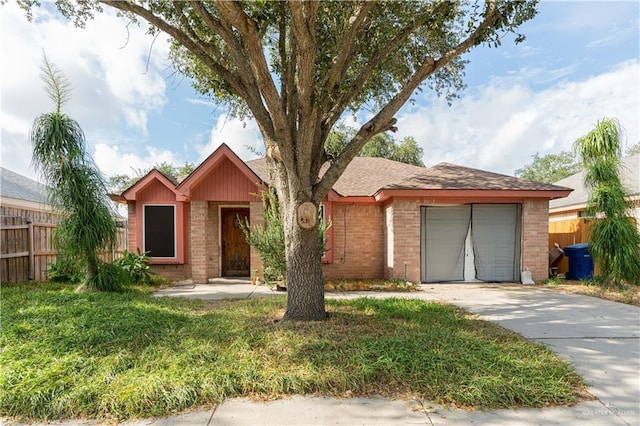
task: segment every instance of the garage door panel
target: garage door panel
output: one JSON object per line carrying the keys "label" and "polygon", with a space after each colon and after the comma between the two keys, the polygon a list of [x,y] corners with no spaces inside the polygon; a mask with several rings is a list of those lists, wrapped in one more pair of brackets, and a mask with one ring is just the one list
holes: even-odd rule
{"label": "garage door panel", "polygon": [[475,259],[477,278],[484,281],[512,281],[516,279],[516,274],[518,255],[517,249],[519,237],[518,227],[519,211],[518,205],[511,204],[507,205],[473,205],[471,230],[472,234],[472,241]]}
{"label": "garage door panel", "polygon": [[422,281],[429,282],[464,280],[464,257],[465,241],[470,223],[471,213],[470,206],[435,207],[423,207],[422,218]]}
{"label": "garage door panel", "polygon": [[[521,208],[519,204],[474,204],[457,206],[432,206],[422,207],[421,218],[421,281],[426,282],[453,281],[465,281],[465,246],[470,244],[472,252],[470,259],[471,265],[475,266],[475,278],[485,281],[519,281],[520,269]],[[465,242],[468,232],[472,236]]]}

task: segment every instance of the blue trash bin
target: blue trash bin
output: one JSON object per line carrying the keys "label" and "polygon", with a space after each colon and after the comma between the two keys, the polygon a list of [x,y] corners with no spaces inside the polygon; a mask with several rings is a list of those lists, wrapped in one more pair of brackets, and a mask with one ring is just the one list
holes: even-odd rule
{"label": "blue trash bin", "polygon": [[589,279],[593,277],[594,271],[594,267],[593,260],[589,251],[590,243],[582,243],[564,247],[565,254],[568,258],[569,266],[569,270],[566,278],[573,280]]}

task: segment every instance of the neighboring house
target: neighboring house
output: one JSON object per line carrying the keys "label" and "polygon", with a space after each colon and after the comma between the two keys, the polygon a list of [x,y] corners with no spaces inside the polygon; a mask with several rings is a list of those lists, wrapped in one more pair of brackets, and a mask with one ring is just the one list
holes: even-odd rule
{"label": "neighboring house", "polygon": [[57,223],[59,220],[59,215],[54,212],[48,200],[48,188],[41,183],[9,170],[5,168],[0,168],[0,214],[4,217],[10,217],[23,218],[28,222]]}
{"label": "neighboring house", "polygon": [[[580,243],[588,242],[588,235],[587,226],[589,219],[586,214],[586,206],[590,194],[584,183],[584,171],[575,174],[557,182],[556,185],[573,188],[574,190],[568,197],[551,201],[549,213],[549,247],[556,243],[562,247]],[[627,198],[635,204],[629,213],[631,217],[635,218],[638,229],[640,233],[640,153],[623,158],[621,162],[621,176],[622,182],[628,194]],[[558,266],[561,274],[567,272],[568,264],[565,257]]]}
{"label": "neighboring house", "polygon": [[[550,202],[550,222],[556,222],[564,220],[571,220],[585,217],[586,206],[590,194],[588,189],[584,186],[584,171],[582,171],[557,182],[556,185],[573,188],[575,189],[568,197],[561,199],[554,200]],[[621,179],[630,200],[635,204],[634,208],[630,211],[630,216],[635,218],[637,222],[639,231],[640,231],[640,154],[636,154],[631,156],[623,158],[621,162]]]}
{"label": "neighboring house", "polygon": [[[0,282],[17,282],[30,280],[43,281],[47,279],[46,272],[50,264],[57,262],[57,252],[53,244],[54,230],[60,222],[63,216],[49,204],[48,186],[4,168],[0,168]],[[105,252],[103,256],[105,260],[110,261],[117,256],[126,246],[123,217],[117,217],[122,226],[118,231],[118,239],[117,244],[113,251]]]}
{"label": "neighboring house", "polygon": [[[323,202],[323,213],[331,224],[327,232],[327,251],[323,259],[323,273],[326,278],[399,278],[417,282],[464,281],[518,281],[522,270],[529,269],[536,281],[548,277],[548,200],[567,196],[571,190],[563,187],[532,182],[516,178],[445,163],[427,169],[380,158],[355,157]],[[267,187],[266,159],[244,162],[224,143],[184,180],[178,183],[154,169],[116,198],[128,205],[129,225],[128,232],[129,250],[149,251],[154,269],[162,275],[176,279],[190,277],[196,282],[206,282],[209,278],[261,274],[261,265],[258,254],[248,246],[237,223],[247,217],[252,224],[264,223],[258,192]]]}
{"label": "neighboring house", "polygon": [[0,168],[0,282],[17,282],[31,280],[46,280],[45,272],[49,263],[55,261],[55,254],[51,247],[52,232],[61,217],[48,202],[48,187],[36,181],[4,168]]}

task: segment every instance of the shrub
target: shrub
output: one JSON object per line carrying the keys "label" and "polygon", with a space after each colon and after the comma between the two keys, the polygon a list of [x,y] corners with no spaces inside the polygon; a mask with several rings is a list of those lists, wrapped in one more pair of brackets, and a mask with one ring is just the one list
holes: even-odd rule
{"label": "shrub", "polygon": [[114,263],[128,273],[130,281],[136,284],[150,284],[152,281],[152,276],[155,275],[150,269],[148,252],[141,253],[138,247],[137,253],[130,252],[126,250],[123,251],[123,257],[115,260]]}
{"label": "shrub", "polygon": [[[241,229],[243,232],[248,243],[258,251],[264,267],[264,277],[266,282],[286,281],[286,268],[285,239],[282,218],[275,189],[270,187],[267,191],[261,191],[262,210],[265,222],[264,226],[251,226],[246,222],[240,222]],[[325,243],[325,234],[330,225],[321,217],[319,223],[318,230],[323,252],[326,250]]]}
{"label": "shrub", "polygon": [[100,262],[95,275],[87,280],[86,285],[90,290],[118,292],[122,290],[125,284],[129,282],[129,274],[119,264]]}
{"label": "shrub", "polygon": [[81,266],[78,262],[73,260],[70,258],[61,257],[54,263],[48,263],[49,268],[45,272],[48,280],[54,282],[60,282],[79,283],[84,279],[85,275]]}

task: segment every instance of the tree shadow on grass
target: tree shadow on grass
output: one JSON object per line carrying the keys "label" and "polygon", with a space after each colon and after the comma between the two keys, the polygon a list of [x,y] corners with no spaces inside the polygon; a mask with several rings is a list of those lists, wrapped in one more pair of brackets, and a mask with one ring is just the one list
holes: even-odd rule
{"label": "tree shadow on grass", "polygon": [[[559,365],[557,373],[549,373],[557,361],[551,353],[495,326],[470,318],[460,308],[408,299],[360,299],[345,301],[327,300],[330,319],[320,322],[281,322],[265,321],[284,308],[285,297],[228,301],[212,307],[205,302],[182,299],[153,298],[144,292],[74,294],[66,290],[22,292],[3,292],[2,339],[4,350],[0,355],[5,373],[1,379],[0,414],[40,419],[79,417],[123,419],[161,415],[204,404],[213,404],[234,396],[272,398],[279,395],[312,393],[366,395],[373,393],[399,396],[412,394],[442,402],[469,406],[492,407],[572,402],[572,388],[578,380],[567,365]],[[568,381],[568,386],[550,391],[549,380]]]}

